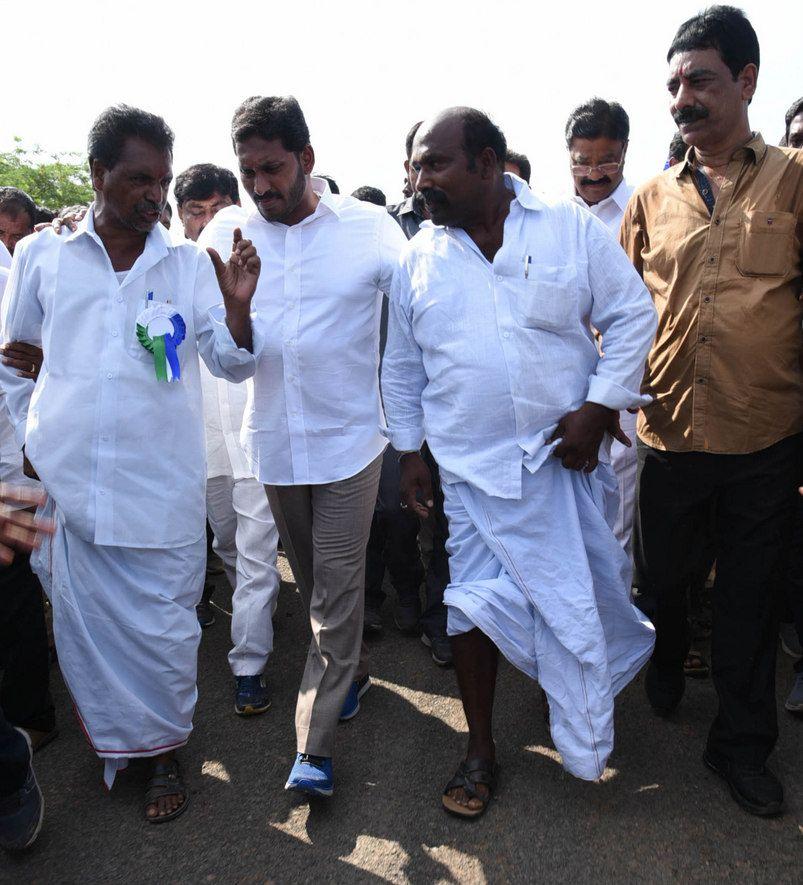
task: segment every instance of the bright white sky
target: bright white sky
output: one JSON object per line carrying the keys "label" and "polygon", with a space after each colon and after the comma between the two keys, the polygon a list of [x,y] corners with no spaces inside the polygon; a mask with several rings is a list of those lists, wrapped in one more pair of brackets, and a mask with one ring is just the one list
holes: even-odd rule
{"label": "bright white sky", "polygon": [[[174,173],[203,160],[235,168],[228,132],[233,109],[244,97],[255,94],[295,94],[305,112],[317,158],[316,170],[334,175],[344,194],[365,183],[383,188],[391,202],[400,198],[405,134],[413,122],[452,104],[469,104],[488,111],[505,132],[510,146],[530,156],[535,187],[555,195],[570,187],[562,130],[571,108],[594,95],[620,101],[630,115],[632,133],[625,174],[635,184],[662,169],[674,126],[668,113],[665,54],[678,24],[707,5],[705,1],[585,0],[551,4],[524,0],[308,0],[299,4],[155,0],[115,3],[104,0],[36,0],[32,3],[4,1],[0,6],[5,82],[1,107],[0,148],[6,149],[14,135],[50,150],[85,150],[86,133],[94,117],[107,105],[124,101],[163,115],[176,133]],[[803,93],[803,3],[798,0],[750,0],[740,3],[758,32],[762,56],[758,91],[751,107],[751,124],[772,144],[782,135],[784,110]]]}

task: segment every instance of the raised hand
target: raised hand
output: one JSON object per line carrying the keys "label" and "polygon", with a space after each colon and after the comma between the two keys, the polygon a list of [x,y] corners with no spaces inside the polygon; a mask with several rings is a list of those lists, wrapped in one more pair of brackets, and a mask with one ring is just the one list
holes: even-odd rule
{"label": "raised hand", "polygon": [[255,248],[250,240],[243,239],[240,228],[235,228],[233,235],[232,251],[228,261],[225,265],[215,248],[208,247],[207,251],[212,261],[223,298],[228,310],[229,306],[236,308],[249,308],[255,291],[261,267],[261,263]]}

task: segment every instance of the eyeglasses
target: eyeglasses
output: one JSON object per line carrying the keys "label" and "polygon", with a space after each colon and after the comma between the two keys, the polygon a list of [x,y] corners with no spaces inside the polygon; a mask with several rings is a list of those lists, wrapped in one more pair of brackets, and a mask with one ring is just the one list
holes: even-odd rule
{"label": "eyeglasses", "polygon": [[595,166],[587,165],[579,165],[571,164],[570,168],[573,175],[582,177],[586,177],[590,175],[592,171],[596,170],[605,176],[610,176],[616,174],[621,168],[624,162],[624,156],[617,162],[604,163]]}

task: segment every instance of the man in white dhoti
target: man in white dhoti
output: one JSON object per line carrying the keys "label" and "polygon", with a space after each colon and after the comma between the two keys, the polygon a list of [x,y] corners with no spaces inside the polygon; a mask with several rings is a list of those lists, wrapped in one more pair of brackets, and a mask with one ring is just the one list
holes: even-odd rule
{"label": "man in white dhoti", "polygon": [[36,384],[3,365],[0,374],[16,438],[51,498],[58,523],[47,565],[40,561],[39,574],[50,590],[59,663],[92,749],[104,760],[107,786],[131,757],[154,757],[144,812],[150,822],[170,820],[186,808],[188,798],[173,751],[188,741],[196,698],[196,660],[200,630],[194,608],[202,589],[205,564],[205,482],[204,435],[198,355],[215,374],[236,381],[252,375],[256,365],[249,307],[260,269],[254,247],[235,232],[232,256],[225,266],[216,252],[209,257],[190,244],[174,246],[159,221],[171,179],[173,134],[161,118],[123,105],[101,113],[90,131],[88,148],[95,202],[75,233],[47,231],[18,243],[3,307],[3,339],[41,345],[45,358]]}
{"label": "man in white dhoti", "polygon": [[[382,386],[391,444],[402,453],[402,492],[406,505],[425,517],[432,502],[428,471],[417,452],[425,439],[441,469],[449,534],[451,581],[445,595],[454,661],[469,731],[466,759],[444,792],[443,805],[463,818],[483,814],[495,784],[496,756],[491,724],[498,650],[525,673],[538,680],[549,698],[552,736],[569,772],[586,779],[600,778],[613,744],[613,699],[649,657],[653,644],[653,628],[629,602],[629,560],[612,532],[617,506],[616,480],[607,461],[610,436],[626,441],[618,426],[618,411],[644,402],[638,391],[645,357],[655,330],[655,314],[644,286],[602,224],[571,202],[546,206],[519,179],[503,172],[505,137],[483,113],[469,108],[452,108],[420,127],[411,159],[432,221],[409,243],[394,280]],[[605,356],[599,356],[591,328],[603,334]]]}

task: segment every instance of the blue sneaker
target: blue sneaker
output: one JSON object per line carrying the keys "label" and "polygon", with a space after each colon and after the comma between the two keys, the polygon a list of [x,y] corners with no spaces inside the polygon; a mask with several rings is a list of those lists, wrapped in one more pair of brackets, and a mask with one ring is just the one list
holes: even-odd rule
{"label": "blue sneaker", "polygon": [[30,740],[21,729],[17,729],[25,738],[28,745],[29,765],[26,780],[21,789],[8,796],[0,797],[0,847],[10,852],[23,850],[31,846],[39,834],[42,825],[44,813],[44,801],[31,763],[32,753]]}
{"label": "blue sneaker", "polygon": [[235,677],[236,684],[235,711],[238,715],[245,716],[255,715],[263,713],[270,707],[271,704],[262,674],[250,676],[239,676]]}
{"label": "blue sneaker", "polygon": [[339,718],[341,722],[349,720],[356,716],[360,708],[360,699],[367,691],[371,686],[370,677],[367,673],[362,679],[354,682],[350,687]]}
{"label": "blue sneaker", "polygon": [[332,762],[331,758],[298,753],[284,790],[301,792],[311,795],[329,797],[333,792],[333,781]]}

